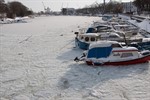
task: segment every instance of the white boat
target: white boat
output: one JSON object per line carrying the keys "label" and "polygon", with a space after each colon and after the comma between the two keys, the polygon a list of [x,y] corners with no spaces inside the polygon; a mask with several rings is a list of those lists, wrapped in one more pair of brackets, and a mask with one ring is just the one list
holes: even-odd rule
{"label": "white boat", "polygon": [[82,34],[78,34],[75,39],[75,42],[76,46],[77,46],[81,49],[87,50],[88,49],[90,44],[97,41],[107,40],[124,42],[124,38],[120,37],[117,33],[113,32],[102,32],[100,33],[94,33]]}
{"label": "white boat", "polygon": [[73,60],[78,61],[84,61],[89,65],[125,65],[136,64],[148,62],[150,59],[150,53],[149,51],[145,51],[139,52],[137,48],[133,47],[122,47],[118,42],[114,41],[100,41],[90,44],[90,46],[86,54],[85,52],[80,58],[77,57]]}
{"label": "white boat", "polygon": [[132,25],[115,25],[113,26],[114,30],[122,32],[124,32],[127,37],[131,37],[137,35],[138,31],[139,33],[139,28]]}

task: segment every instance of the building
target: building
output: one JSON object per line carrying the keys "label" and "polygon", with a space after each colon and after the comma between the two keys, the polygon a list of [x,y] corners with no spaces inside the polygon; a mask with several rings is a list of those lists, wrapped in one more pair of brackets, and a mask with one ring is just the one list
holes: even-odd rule
{"label": "building", "polygon": [[137,7],[133,5],[133,2],[126,2],[122,3],[123,5],[123,13],[134,14],[132,13],[137,13]]}
{"label": "building", "polygon": [[45,10],[45,14],[50,14],[51,12],[50,8],[48,6]]}
{"label": "building", "polygon": [[63,15],[74,15],[76,12],[74,8],[62,8],[62,11],[61,11]]}

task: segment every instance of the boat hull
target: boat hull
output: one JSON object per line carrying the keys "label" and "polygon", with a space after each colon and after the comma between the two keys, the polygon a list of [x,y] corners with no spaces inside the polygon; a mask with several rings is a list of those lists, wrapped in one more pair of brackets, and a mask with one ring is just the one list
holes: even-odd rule
{"label": "boat hull", "polygon": [[90,44],[85,42],[83,42],[76,38],[75,40],[76,46],[77,46],[81,49],[86,50],[88,49]]}
{"label": "boat hull", "polygon": [[110,62],[100,63],[91,61],[87,61],[85,62],[89,65],[94,65],[98,66],[105,65],[112,65],[116,66],[121,65],[131,65],[136,64],[145,63],[149,61],[150,59],[150,55],[149,55],[136,59],[126,61],[122,61]]}

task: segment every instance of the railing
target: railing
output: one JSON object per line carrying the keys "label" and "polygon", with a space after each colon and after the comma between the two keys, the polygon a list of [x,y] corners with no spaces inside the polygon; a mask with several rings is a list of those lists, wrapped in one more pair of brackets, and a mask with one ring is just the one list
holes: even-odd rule
{"label": "railing", "polygon": [[145,18],[146,20],[146,18],[150,20],[150,18],[148,17],[140,16],[134,15],[130,17],[132,18],[130,19],[138,20],[136,21],[142,22]]}

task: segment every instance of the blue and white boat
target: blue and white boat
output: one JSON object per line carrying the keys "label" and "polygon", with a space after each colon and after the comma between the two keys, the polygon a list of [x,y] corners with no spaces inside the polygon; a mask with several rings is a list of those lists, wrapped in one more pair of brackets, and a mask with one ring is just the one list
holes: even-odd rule
{"label": "blue and white boat", "polygon": [[138,51],[138,49],[134,47],[126,47],[128,46],[122,47],[118,42],[114,41],[100,41],[90,44],[90,46],[86,53],[82,53],[84,54],[79,58],[77,57],[73,60],[76,61],[84,61],[89,65],[116,65],[114,66],[119,65],[127,65],[134,64],[145,63],[149,61],[150,61],[150,51]]}
{"label": "blue and white boat", "polygon": [[76,47],[79,47],[80,49],[87,50],[91,42],[92,43],[98,41],[98,37],[99,35],[95,33],[90,33],[92,34],[88,33],[90,34],[79,34],[76,36],[75,41]]}
{"label": "blue and white boat", "polygon": [[116,41],[123,41],[125,40],[116,33],[114,32],[102,32],[100,33],[94,33],[82,34],[78,34],[75,39],[75,42],[76,46],[80,48],[80,49],[87,50],[88,49],[90,44],[97,41],[107,40]]}

